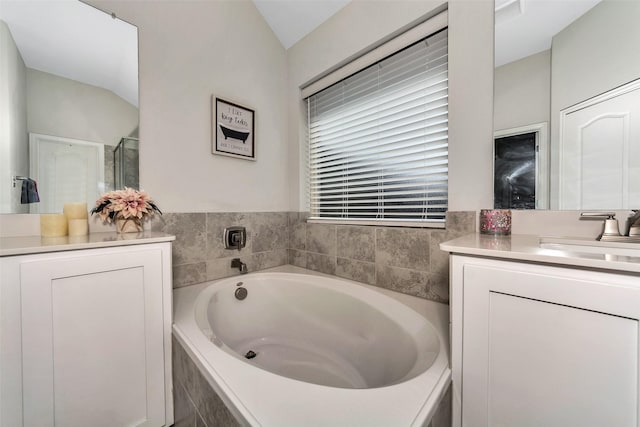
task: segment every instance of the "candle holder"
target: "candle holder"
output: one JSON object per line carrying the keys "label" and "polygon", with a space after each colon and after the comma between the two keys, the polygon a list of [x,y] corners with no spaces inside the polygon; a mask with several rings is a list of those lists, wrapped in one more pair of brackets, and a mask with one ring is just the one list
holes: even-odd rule
{"label": "candle holder", "polygon": [[494,235],[511,235],[511,210],[507,209],[482,209],[480,212],[480,233]]}

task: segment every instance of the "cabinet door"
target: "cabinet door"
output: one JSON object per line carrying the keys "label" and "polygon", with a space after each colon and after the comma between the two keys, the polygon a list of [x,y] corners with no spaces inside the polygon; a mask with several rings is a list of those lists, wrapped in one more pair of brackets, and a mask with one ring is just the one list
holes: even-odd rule
{"label": "cabinet door", "polygon": [[637,277],[587,272],[576,272],[566,269],[489,261],[487,265],[464,264],[462,387],[462,412],[463,426],[542,426],[549,427],[582,426],[638,426],[639,394],[639,350],[640,284]]}
{"label": "cabinet door", "polygon": [[27,261],[20,263],[22,312],[23,380],[23,416],[25,426],[164,426],[164,377],[162,275],[162,255],[160,249]]}

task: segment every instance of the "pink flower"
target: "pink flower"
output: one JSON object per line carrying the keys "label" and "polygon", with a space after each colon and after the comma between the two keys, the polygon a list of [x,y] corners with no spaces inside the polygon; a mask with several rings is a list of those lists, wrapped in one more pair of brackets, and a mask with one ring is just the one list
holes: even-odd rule
{"label": "pink flower", "polygon": [[91,213],[98,213],[103,221],[109,223],[118,218],[128,219],[134,217],[143,220],[155,214],[155,212],[163,214],[146,192],[126,187],[122,190],[117,190],[108,192],[104,194],[96,201],[96,205],[91,211]]}

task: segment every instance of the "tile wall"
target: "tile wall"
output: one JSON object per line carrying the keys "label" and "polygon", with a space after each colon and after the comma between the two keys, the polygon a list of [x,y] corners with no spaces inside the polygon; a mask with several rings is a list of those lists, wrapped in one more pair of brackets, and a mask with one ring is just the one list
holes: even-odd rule
{"label": "tile wall", "polygon": [[[308,215],[304,213],[280,212],[245,213],[168,213],[153,220],[151,229],[176,235],[173,250],[174,287],[180,287],[239,274],[238,270],[230,267],[232,259],[238,257],[253,271],[289,264],[369,284],[448,304],[448,254],[440,250],[438,245],[442,242],[475,231],[475,212],[448,212],[445,230],[433,229],[315,224],[306,222]],[[224,249],[222,238],[224,228],[239,225],[247,227],[247,246],[240,251]]]}
{"label": "tile wall", "polygon": [[173,337],[172,348],[173,381],[174,395],[174,427],[215,427],[219,426],[230,427],[235,427],[239,424],[220,398],[214,391],[177,340]]}
{"label": "tile wall", "polygon": [[476,231],[475,211],[468,212],[447,212],[446,230],[412,228],[332,225],[307,223],[305,213],[289,213],[290,243],[288,253],[290,264],[420,297],[447,304],[449,299],[448,282],[448,254],[439,249],[439,243]]}

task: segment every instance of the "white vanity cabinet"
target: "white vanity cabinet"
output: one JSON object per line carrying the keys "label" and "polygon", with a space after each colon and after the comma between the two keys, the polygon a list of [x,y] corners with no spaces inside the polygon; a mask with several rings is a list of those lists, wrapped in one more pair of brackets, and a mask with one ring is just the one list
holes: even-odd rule
{"label": "white vanity cabinet", "polygon": [[0,318],[1,345],[0,356],[0,426],[144,426],[155,427],[172,425],[173,421],[170,338],[171,314],[171,243],[166,242],[1,257]]}
{"label": "white vanity cabinet", "polygon": [[639,427],[640,311],[640,274],[631,272],[617,273],[453,254],[451,261],[452,360],[454,401],[454,426],[540,426],[551,427],[582,426]]}

